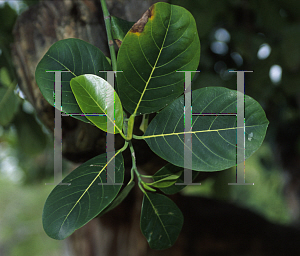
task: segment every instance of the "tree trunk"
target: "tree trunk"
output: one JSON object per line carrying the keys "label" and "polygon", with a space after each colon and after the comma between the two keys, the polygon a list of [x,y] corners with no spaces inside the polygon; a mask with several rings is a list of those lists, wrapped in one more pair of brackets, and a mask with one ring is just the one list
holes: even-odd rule
{"label": "tree trunk", "polygon": [[[210,199],[191,197],[185,197],[179,194],[172,197],[184,214],[185,222],[181,233],[176,243],[172,248],[162,251],[155,251],[150,249],[139,228],[142,193],[137,188],[132,191],[122,204],[112,211],[99,218],[94,219],[66,239],[73,256],[133,256],[170,255],[174,256],[195,255],[300,255],[300,250],[298,244],[300,234],[298,230],[269,223],[263,218],[249,211],[230,204]],[[72,1],[64,0],[62,1],[46,1],[29,9],[20,16],[14,30],[15,40],[13,47],[13,57],[19,79],[19,86],[26,96],[27,100],[34,106],[41,121],[52,131],[54,127],[54,108],[45,101],[36,84],[34,76],[36,65],[52,44],[59,40],[72,37],[82,39],[96,46],[108,56],[107,42],[100,1],[84,0]],[[105,153],[105,133],[92,126],[69,117],[64,117],[62,126],[63,132],[63,156],[74,162],[83,162],[98,154]],[[154,1],[128,0],[130,1],[112,0],[107,1],[111,14],[132,21],[136,21]],[[155,156],[142,140],[135,144],[139,171],[151,174],[159,168],[164,165],[164,161]],[[128,152],[125,156],[126,176],[130,167],[130,157]],[[121,137],[116,137],[116,149],[122,145]],[[200,177],[203,179],[208,175],[204,174]]]}

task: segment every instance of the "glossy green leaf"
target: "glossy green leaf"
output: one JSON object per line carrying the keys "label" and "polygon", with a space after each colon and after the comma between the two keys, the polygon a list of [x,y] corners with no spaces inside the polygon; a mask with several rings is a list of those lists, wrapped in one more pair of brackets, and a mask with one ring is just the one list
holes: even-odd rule
{"label": "glossy green leaf", "polygon": [[117,42],[118,46],[122,43],[125,36],[130,29],[134,24],[136,22],[130,22],[120,18],[113,16],[111,16],[111,23],[113,39],[118,41]]}
{"label": "glossy green leaf", "polygon": [[[236,128],[236,115],[229,116],[211,115],[202,116],[205,113],[236,113],[237,95],[236,91],[218,87],[210,87],[192,91],[192,105],[193,113],[199,113],[192,116],[192,149],[192,162],[188,168],[197,171],[216,171],[225,169],[230,167],[236,165],[236,143],[237,129],[243,129],[243,127]],[[181,96],[156,116],[149,125],[144,138],[152,150],[161,157],[177,166],[184,167],[184,96]],[[259,148],[263,141],[265,136],[268,123],[265,113],[259,103],[250,97],[245,95],[245,158],[249,157]]]}
{"label": "glossy green leaf", "polygon": [[100,215],[101,216],[108,212],[112,210],[116,207],[121,203],[122,203],[124,199],[125,199],[132,189],[134,187],[135,183],[133,180],[132,181],[128,183],[125,187],[112,202],[109,206],[102,211]]}
{"label": "glossy green leaf", "polygon": [[186,70],[196,70],[198,66],[200,58],[200,43],[194,18],[187,10],[181,7],[164,3],[156,3],[151,7],[126,35],[119,50],[117,61],[118,68],[124,72],[118,73],[117,80],[117,91],[122,102],[123,107],[130,113],[142,114],[155,112],[163,108],[183,93],[184,87],[184,75],[175,71]]}
{"label": "glossy green leaf", "polygon": [[152,186],[156,188],[164,188],[169,187],[176,183],[176,180],[166,180],[164,181],[159,181],[151,183],[147,183],[147,185]]}
{"label": "glossy green leaf", "polygon": [[[156,181],[162,179],[160,178],[166,175],[172,175],[177,173],[181,173],[180,177],[178,177],[178,178],[175,183],[167,187],[161,187],[159,188],[163,193],[168,194],[168,195],[177,193],[186,187],[186,185],[182,185],[174,184],[177,183],[183,183],[184,181],[184,172],[183,174],[184,168],[182,167],[176,166],[170,163],[167,164],[159,170],[153,175],[153,179]],[[192,179],[194,180],[197,176],[199,173],[200,172],[192,171]]]}
{"label": "glossy green leaf", "polygon": [[[61,240],[69,236],[77,229],[84,225],[100,213],[112,202],[119,192],[121,185],[99,185],[99,183],[106,183],[107,177],[106,167],[107,165],[107,159],[106,154],[102,154],[86,162],[77,168],[66,177],[63,179],[62,183],[71,183],[71,185],[59,185],[55,187],[48,197],[44,206],[42,221],[44,229],[48,236],[55,239]],[[112,183],[122,183],[124,178],[124,166],[122,154],[117,154],[115,158],[115,177],[108,176]]]}
{"label": "glossy green leaf", "polygon": [[123,111],[122,106],[120,100],[118,96],[111,85],[107,81],[100,77],[92,74],[88,74],[75,77],[71,80],[70,85],[75,97],[78,104],[83,113],[88,114],[102,114],[102,116],[88,115],[85,117],[89,120],[99,128],[104,131],[107,131],[107,121],[111,123],[112,127],[114,126],[114,133],[119,133],[122,131],[123,119]]}
{"label": "glossy green leaf", "polygon": [[183,215],[181,211],[173,201],[167,197],[163,195],[155,193],[147,193],[144,197],[142,205],[141,219],[140,222],[141,230],[143,234],[146,238],[151,248],[159,250],[166,249],[172,246],[176,241],[183,225],[184,220]]}
{"label": "glossy green leaf", "polygon": [[[62,111],[66,113],[82,113],[70,88],[70,80],[77,76],[85,74],[94,74],[106,78],[105,73],[98,73],[101,71],[111,70],[111,67],[106,58],[100,49],[82,40],[73,38],[61,40],[52,45],[37,66],[35,74],[36,81],[45,99],[54,107],[54,82],[55,77],[53,72],[45,72],[50,70],[65,71],[71,71],[62,73],[61,77],[62,93]],[[83,121],[89,122],[84,116],[72,116]]]}

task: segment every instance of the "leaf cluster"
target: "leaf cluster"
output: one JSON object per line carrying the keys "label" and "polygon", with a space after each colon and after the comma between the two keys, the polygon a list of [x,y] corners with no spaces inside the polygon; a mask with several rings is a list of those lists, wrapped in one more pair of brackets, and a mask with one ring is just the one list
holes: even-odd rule
{"label": "leaf cluster", "polygon": [[[236,113],[238,92],[220,87],[212,87],[197,89],[192,92],[192,100],[193,112],[190,131],[185,130],[184,72],[177,71],[197,70],[200,59],[200,43],[194,18],[187,10],[181,7],[164,3],[156,3],[134,24],[112,16],[109,29],[120,48],[116,59],[109,60],[99,49],[88,43],[78,39],[66,39],[54,43],[36,67],[36,81],[43,95],[47,101],[61,111],[85,122],[89,122],[107,133],[121,134],[124,139],[124,147],[115,152],[113,159],[107,159],[109,154],[102,154],[84,163],[63,179],[62,183],[68,183],[68,186],[57,185],[47,199],[43,213],[43,225],[47,234],[54,239],[64,239],[96,216],[102,215],[120,204],[134,186],[134,174],[137,178],[138,185],[144,196],[141,212],[141,230],[152,249],[167,249],[175,243],[183,224],[183,216],[180,210],[172,200],[156,190],[160,190],[166,194],[175,194],[186,186],[176,184],[184,182],[184,167],[193,170],[193,179],[201,171],[218,171],[236,165],[237,129],[244,129],[246,135],[251,134],[251,140],[247,140],[245,146],[245,158],[249,157],[260,147],[266,132],[268,121],[262,108],[254,99],[245,96],[245,127],[237,127],[236,116],[205,115],[205,113]],[[144,139],[155,154],[170,162],[152,176],[144,176],[139,173],[135,161],[135,152],[131,143],[132,139]],[[122,152],[129,146],[132,158],[131,180],[121,192],[121,185],[124,181],[124,168]],[[68,71],[63,73],[61,81],[62,106],[55,106],[53,85],[55,78],[53,70]],[[184,159],[185,135],[191,135],[193,148],[188,148],[192,154],[192,162],[186,166]],[[132,134],[135,118],[138,114],[144,116],[142,128],[143,136]],[[115,64],[120,72],[116,72],[116,86],[108,83],[108,76],[104,71],[116,71]],[[112,177],[106,169],[112,160],[116,171]],[[148,124],[148,116],[152,113],[156,113],[155,118]],[[152,182],[145,182],[150,178]]]}

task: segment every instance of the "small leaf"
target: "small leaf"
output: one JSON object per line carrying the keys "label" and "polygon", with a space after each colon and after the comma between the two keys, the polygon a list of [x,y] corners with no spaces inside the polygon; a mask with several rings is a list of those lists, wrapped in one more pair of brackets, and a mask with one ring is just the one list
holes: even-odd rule
{"label": "small leaf", "polygon": [[[209,172],[223,170],[236,165],[237,129],[244,129],[244,127],[237,127],[236,119],[237,94],[239,92],[225,88],[217,87],[211,87],[194,90],[192,96],[192,107],[194,115],[192,115],[192,130],[188,131],[192,136],[192,161],[187,168],[197,171],[205,171]],[[185,132],[184,121],[184,95],[174,101],[167,107],[162,110],[150,123],[143,137],[154,152],[167,161],[177,166],[184,167],[184,136]],[[245,132],[246,136],[252,135],[251,140],[246,139],[245,144],[245,159],[249,158],[261,145],[264,139],[268,125],[268,121],[264,111],[257,101],[248,96],[245,96]],[[233,115],[219,116],[223,113],[233,113]],[[206,113],[213,115],[202,115]]]}
{"label": "small leaf", "polygon": [[142,121],[139,128],[144,134],[148,126],[149,122],[149,116],[148,114],[144,114],[143,117]]}
{"label": "small leaf", "polygon": [[115,40],[118,46],[119,47],[120,47],[122,43],[125,36],[130,29],[134,24],[136,22],[130,22],[120,18],[113,16],[111,16],[111,23],[113,39]]}
{"label": "small leaf", "polygon": [[134,187],[135,183],[133,180],[126,185],[126,186],[118,195],[107,208],[103,209],[105,210],[101,212],[100,216],[101,216],[108,212],[112,210],[116,207],[121,203],[122,203],[124,199],[125,199],[132,189]]}
{"label": "small leaf", "polygon": [[[53,44],[38,64],[36,70],[35,75],[36,81],[45,99],[54,107],[54,72],[45,72],[50,70],[65,71],[71,71],[62,73],[61,83],[62,87],[61,108],[64,113],[75,113],[81,114],[81,111],[70,88],[70,80],[74,77],[85,74],[94,74],[103,78],[105,78],[105,73],[99,71],[111,70],[111,67],[101,50],[94,46],[82,40],[72,38],[61,40]],[[72,116],[75,118],[88,122],[88,120],[83,116]]]}
{"label": "small leaf", "polygon": [[170,199],[163,195],[155,193],[146,193],[143,200],[140,224],[142,233],[146,238],[151,248],[158,250],[166,249],[172,246],[176,241],[182,228],[184,219],[182,213],[175,203]]}
{"label": "small leaf", "polygon": [[129,113],[138,115],[156,112],[163,108],[184,92],[184,78],[182,74],[175,71],[186,70],[196,70],[199,64],[200,56],[200,44],[195,21],[190,12],[179,6],[172,5],[165,3],[156,3],[147,10],[139,21],[135,23],[131,29],[126,35],[119,50],[117,58],[118,69],[124,71],[118,74],[117,79],[117,90],[123,106]]}
{"label": "small leaf", "polygon": [[147,183],[147,185],[152,186],[156,188],[166,188],[172,186],[175,182],[176,184],[176,180],[169,180],[165,181],[159,181],[151,183]]}
{"label": "small leaf", "polygon": [[[161,177],[167,175],[171,175],[175,173],[181,173],[180,177],[177,179],[175,183],[183,183],[184,181],[184,172],[183,174],[184,169],[183,167],[179,167],[174,165],[170,163],[168,163],[154,174],[153,177],[153,178],[155,181],[161,179]],[[164,193],[169,195],[177,193],[186,187],[186,185],[180,185],[174,184],[168,187],[162,188],[159,189]],[[193,180],[198,176],[199,172],[193,171],[192,172],[192,178]]]}
{"label": "small leaf", "polygon": [[111,85],[105,80],[100,77],[95,75],[88,74],[76,77],[71,80],[70,85],[75,97],[78,104],[83,113],[88,114],[103,114],[103,116],[87,116],[85,117],[94,124],[100,129],[107,132],[107,121],[111,123],[112,127],[114,127],[114,133],[119,133],[122,131],[123,119],[123,111],[122,106],[120,100],[118,96]]}
{"label": "small leaf", "polygon": [[146,184],[148,183],[142,182],[141,183],[145,189],[153,192],[155,192],[157,191]]}
{"label": "small leaf", "polygon": [[117,154],[115,158],[115,177],[107,176],[106,168],[107,164],[107,158],[106,154],[102,154],[86,162],[77,168],[66,177],[63,179],[62,183],[71,183],[71,185],[59,185],[55,187],[46,200],[43,211],[43,226],[45,231],[49,237],[60,240],[64,239],[73,233],[77,229],[83,226],[100,213],[112,202],[119,192],[121,185],[100,185],[97,183],[106,183],[106,179],[110,179],[112,183],[122,183],[124,178],[124,166],[122,154]]}
{"label": "small leaf", "polygon": [[[180,176],[182,174],[183,170],[173,174],[162,177],[154,182],[152,183],[147,183],[148,186],[152,186],[158,188],[164,188],[169,187],[175,183]],[[158,177],[157,175],[156,178]]]}

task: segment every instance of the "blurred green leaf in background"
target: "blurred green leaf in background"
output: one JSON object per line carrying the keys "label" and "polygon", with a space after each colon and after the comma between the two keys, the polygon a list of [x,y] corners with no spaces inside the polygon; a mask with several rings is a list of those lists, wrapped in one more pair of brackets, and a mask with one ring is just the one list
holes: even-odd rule
{"label": "blurred green leaf in background", "polygon": [[0,114],[0,255],[3,256],[59,256],[63,255],[63,243],[54,240],[48,239],[42,227],[41,217],[44,202],[52,187],[45,185],[49,178],[53,177],[53,140],[50,135],[37,119],[32,106],[25,100],[20,95],[17,84],[17,80],[14,66],[12,61],[10,45],[13,41],[12,30],[18,14],[28,7],[29,4],[37,3],[39,1],[0,1]]}

